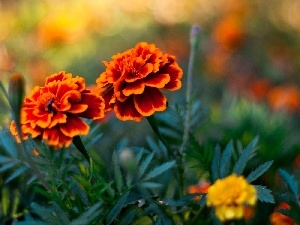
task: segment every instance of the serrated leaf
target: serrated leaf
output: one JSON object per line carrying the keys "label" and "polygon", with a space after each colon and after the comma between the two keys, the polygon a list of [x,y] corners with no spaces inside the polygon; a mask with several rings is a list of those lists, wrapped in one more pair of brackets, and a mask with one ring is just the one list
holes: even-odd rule
{"label": "serrated leaf", "polygon": [[118,159],[117,153],[115,151],[113,154],[113,160],[114,176],[115,180],[117,189],[120,193],[121,192],[124,184],[123,185],[123,180],[121,171],[120,166]]}
{"label": "serrated leaf", "polygon": [[220,162],[220,178],[223,178],[229,175],[230,173],[231,158],[232,154],[233,146],[233,141],[231,140],[227,145],[225,149],[222,154]]}
{"label": "serrated leaf", "polygon": [[169,162],[164,163],[161,165],[156,167],[145,176],[143,180],[144,181],[151,179],[158,176],[159,175],[173,167],[175,165],[175,161],[171,161]]}
{"label": "serrated leaf", "polygon": [[258,141],[258,137],[255,137],[242,152],[240,156],[233,169],[233,173],[238,174],[236,175],[241,175],[243,172],[246,166],[250,156],[252,152],[256,146],[256,145]]}
{"label": "serrated leaf", "polygon": [[250,183],[254,181],[267,171],[269,169],[273,162],[273,160],[271,161],[269,161],[262,164],[249,174],[246,179]]}
{"label": "serrated leaf", "polygon": [[282,169],[278,169],[280,170],[278,171],[280,176],[284,182],[287,186],[287,187],[293,194],[296,199],[298,199],[298,185],[293,176],[289,174],[289,173]]}
{"label": "serrated leaf", "polygon": [[140,177],[143,176],[145,172],[148,167],[154,156],[154,152],[153,152],[144,159],[139,167],[140,168],[139,171],[139,175]]}
{"label": "serrated leaf", "polygon": [[211,171],[212,181],[215,182],[219,177],[219,168],[221,156],[221,150],[219,145],[217,145],[214,150],[214,155],[212,160]]}
{"label": "serrated leaf", "polygon": [[100,201],[92,206],[87,210],[83,213],[82,212],[81,216],[76,219],[71,221],[72,222],[67,225],[83,225],[90,224],[96,217],[100,215],[101,211],[101,208],[102,204]]}
{"label": "serrated leaf", "polygon": [[114,222],[115,218],[118,216],[122,209],[127,203],[127,198],[129,194],[129,192],[126,192],[114,205],[114,206],[109,212],[106,218],[106,221],[108,225]]}
{"label": "serrated leaf", "polygon": [[8,183],[15,178],[19,176],[28,169],[27,167],[23,166],[21,167],[16,170],[11,174],[9,176],[5,181],[5,183]]}
{"label": "serrated leaf", "polygon": [[257,196],[258,200],[260,200],[262,202],[271,203],[275,203],[274,199],[271,193],[271,190],[268,189],[264,186],[259,185],[255,185],[257,192]]}

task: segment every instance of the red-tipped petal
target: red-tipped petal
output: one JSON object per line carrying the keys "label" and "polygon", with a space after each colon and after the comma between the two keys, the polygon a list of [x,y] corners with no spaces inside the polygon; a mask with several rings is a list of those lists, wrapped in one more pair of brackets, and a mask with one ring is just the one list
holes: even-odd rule
{"label": "red-tipped petal", "polygon": [[166,87],[165,86],[170,80],[170,76],[167,74],[156,74],[152,73],[145,78],[143,80],[146,86],[160,88]]}
{"label": "red-tipped petal", "polygon": [[155,111],[162,111],[166,109],[166,104],[167,100],[165,96],[156,88],[147,87],[145,90],[143,94],[134,96],[134,104],[136,108],[136,109],[140,114],[144,116],[148,116],[152,115]]}
{"label": "red-tipped petal", "polygon": [[134,105],[133,99],[132,97],[123,102],[116,102],[114,106],[114,110],[118,119],[125,121],[128,120],[133,120],[137,122],[141,121],[143,117],[136,109]]}
{"label": "red-tipped petal", "polygon": [[89,131],[90,128],[83,120],[76,116],[73,116],[69,115],[66,123],[60,125],[60,129],[61,131],[65,136],[72,137],[79,135],[87,135]]}

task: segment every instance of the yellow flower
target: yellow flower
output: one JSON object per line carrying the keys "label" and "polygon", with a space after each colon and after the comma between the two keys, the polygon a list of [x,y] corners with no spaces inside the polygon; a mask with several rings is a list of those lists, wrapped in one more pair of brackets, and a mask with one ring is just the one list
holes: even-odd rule
{"label": "yellow flower", "polygon": [[215,208],[216,215],[221,222],[234,219],[240,219],[244,217],[244,205],[250,206],[254,206],[257,200],[256,191],[255,187],[249,184],[243,176],[237,176],[235,173],[225,178],[217,180],[208,190],[207,197],[207,206]]}

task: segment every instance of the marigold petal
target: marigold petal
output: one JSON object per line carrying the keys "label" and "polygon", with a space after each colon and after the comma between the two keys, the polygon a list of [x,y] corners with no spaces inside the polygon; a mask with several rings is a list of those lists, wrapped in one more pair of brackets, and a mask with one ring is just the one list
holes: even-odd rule
{"label": "marigold petal", "polygon": [[164,89],[171,91],[173,91],[177,90],[181,88],[182,84],[181,80],[183,73],[182,69],[178,66],[172,65],[171,64],[166,72],[170,75],[170,82],[169,82],[165,85]]}
{"label": "marigold petal", "polygon": [[114,86],[114,92],[115,96],[118,100],[122,102],[126,100],[127,100],[128,96],[125,96],[123,93],[123,89],[125,88],[127,83],[126,83],[124,79],[121,79],[117,81]]}
{"label": "marigold petal", "polygon": [[[41,135],[42,133],[41,128],[34,126],[36,127],[33,127],[29,124],[25,124],[21,126],[22,128],[22,132],[24,132],[24,134],[30,134],[32,138],[35,138]],[[24,136],[23,137],[24,139]]]}
{"label": "marigold petal", "polygon": [[46,78],[46,80],[45,85],[46,85],[54,81],[62,81],[65,75],[65,71],[61,71],[58,73],[53,74]]}
{"label": "marigold petal", "polygon": [[42,139],[46,141],[48,145],[53,146],[58,146],[59,144],[59,137],[60,135],[59,130],[58,130],[54,128],[50,129],[45,129],[43,133]]}
{"label": "marigold petal", "polygon": [[143,117],[136,109],[132,97],[130,97],[124,102],[116,102],[114,106],[114,110],[116,114],[117,118],[123,121],[129,120],[133,120],[137,122],[140,122],[143,118]]}
{"label": "marigold petal", "polygon": [[126,82],[133,82],[140,79],[144,78],[150,74],[152,71],[153,73],[153,65],[149,63],[146,64],[142,66],[138,66],[140,67],[136,73],[135,74],[129,73],[127,75],[125,79]]}
{"label": "marigold petal", "polygon": [[88,108],[83,112],[79,114],[78,115],[78,116],[91,119],[99,119],[104,117],[104,109],[105,105],[104,100],[101,96],[97,96],[90,92],[91,91],[86,91],[82,93],[81,98],[82,96],[81,101],[80,103],[88,106]]}
{"label": "marigold petal", "polygon": [[126,83],[126,87],[123,90],[123,94],[126,96],[130,96],[132,94],[139,94],[143,93],[145,87],[144,83],[140,80],[138,80],[138,81],[130,83]]}
{"label": "marigold petal", "polygon": [[50,125],[52,116],[53,116],[53,113],[48,113],[50,114],[44,114],[43,116],[39,117],[38,118],[36,121],[36,125],[42,128],[46,128]]}
{"label": "marigold petal", "polygon": [[76,90],[81,92],[82,91],[86,89],[85,79],[83,77],[77,76],[74,78],[72,78],[73,82],[77,85],[78,85],[76,89]]}
{"label": "marigold petal", "polygon": [[166,97],[156,88],[148,87],[146,87],[144,92],[142,93],[144,94],[136,95],[134,97],[134,104],[136,108],[136,109],[140,114],[144,116],[148,116],[152,115],[155,111],[162,111],[166,109],[166,105],[167,101]]}
{"label": "marigold petal", "polygon": [[65,136],[72,137],[79,135],[87,135],[88,133],[90,128],[83,120],[76,116],[72,116],[70,114],[67,118],[67,122],[63,124],[60,125],[60,130]]}
{"label": "marigold petal", "polygon": [[51,128],[57,125],[58,124],[62,123],[66,123],[67,119],[67,115],[59,112],[55,114],[54,115],[52,118],[52,120],[49,126],[47,127],[50,128]]}
{"label": "marigold petal", "polygon": [[72,104],[70,110],[69,108],[68,113],[72,113],[75,114],[84,112],[88,107],[88,105],[84,104]]}
{"label": "marigold petal", "polygon": [[72,91],[68,91],[62,96],[61,100],[60,104],[61,103],[59,110],[62,111],[68,111],[71,107],[72,106],[71,103],[76,103],[80,101],[81,99],[81,93],[79,91],[75,90],[70,90]]}
{"label": "marigold petal", "polygon": [[153,73],[149,75],[144,79],[143,80],[146,86],[160,88],[166,87],[165,86],[170,80],[170,76],[167,74],[155,74]]}

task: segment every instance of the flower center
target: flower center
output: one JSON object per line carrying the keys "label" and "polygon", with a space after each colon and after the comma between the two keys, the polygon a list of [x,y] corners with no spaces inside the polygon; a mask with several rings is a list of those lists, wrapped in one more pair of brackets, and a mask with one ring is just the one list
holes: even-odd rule
{"label": "flower center", "polygon": [[51,93],[46,93],[42,94],[42,95],[37,98],[39,99],[37,99],[40,104],[40,106],[41,110],[42,110],[49,113],[52,112],[53,112],[53,108],[52,104],[53,104],[55,99],[53,94]]}

